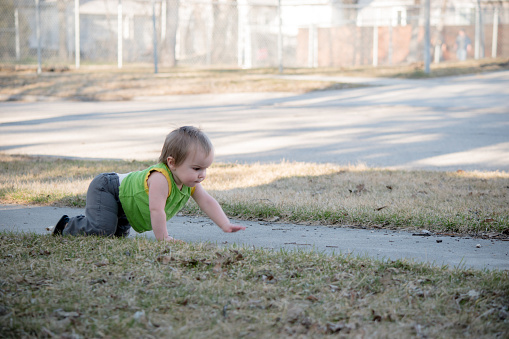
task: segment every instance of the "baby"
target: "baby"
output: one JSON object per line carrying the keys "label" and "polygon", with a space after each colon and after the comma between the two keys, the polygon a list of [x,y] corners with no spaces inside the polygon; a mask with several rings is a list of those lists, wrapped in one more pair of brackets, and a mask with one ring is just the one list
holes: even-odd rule
{"label": "baby", "polygon": [[127,237],[131,226],[137,233],[153,230],[157,240],[177,241],[168,235],[166,221],[170,219],[185,206],[191,196],[202,210],[225,232],[234,232],[245,230],[244,226],[232,224],[216,200],[206,192],[200,183],[205,179],[207,168],[212,164],[214,156],[213,147],[208,137],[199,129],[191,126],[183,126],[167,135],[158,163],[144,170],[125,174],[103,173],[93,179],[87,191],[85,214],[70,218],[66,215],[62,216],[53,229],[53,235],[91,235]]}

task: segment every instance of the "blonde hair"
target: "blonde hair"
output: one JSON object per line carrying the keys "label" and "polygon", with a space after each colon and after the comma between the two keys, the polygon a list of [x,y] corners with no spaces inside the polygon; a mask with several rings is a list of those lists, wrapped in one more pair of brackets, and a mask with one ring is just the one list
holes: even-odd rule
{"label": "blonde hair", "polygon": [[166,164],[168,157],[172,157],[175,162],[175,166],[178,166],[183,163],[192,149],[198,146],[205,152],[207,157],[213,149],[213,145],[207,136],[198,128],[191,126],[184,126],[170,132],[166,137],[159,159],[158,161]]}

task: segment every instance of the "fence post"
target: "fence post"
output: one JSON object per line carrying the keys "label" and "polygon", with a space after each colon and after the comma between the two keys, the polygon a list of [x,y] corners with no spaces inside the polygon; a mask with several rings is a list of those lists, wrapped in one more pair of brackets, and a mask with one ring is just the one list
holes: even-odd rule
{"label": "fence post", "polygon": [[167,0],[162,0],[161,9],[161,38],[162,46],[164,46],[164,41],[166,40],[167,20]]}
{"label": "fence post", "polygon": [[117,35],[117,66],[120,70],[122,68],[123,64],[122,65],[123,59],[123,44],[122,29],[123,25],[122,16],[123,15],[122,10],[122,0],[118,0],[118,16],[117,22],[118,20]]}
{"label": "fence post", "polygon": [[389,22],[388,28],[389,32],[388,52],[388,65],[392,65],[393,57],[393,26],[392,17]]}
{"label": "fence post", "polygon": [[244,53],[243,34],[244,34],[242,18],[243,20],[243,11],[240,6],[239,2],[237,0],[237,10],[238,14],[237,19],[237,33],[238,31],[237,38],[237,66],[241,68],[245,67],[244,66]]}
{"label": "fence post", "polygon": [[477,5],[475,12],[475,34],[474,53],[474,57],[476,60],[479,59],[480,55],[480,34],[479,19],[480,15],[479,11],[479,7]]}
{"label": "fence post", "polygon": [[41,74],[42,73],[41,62],[41,34],[40,29],[41,31],[40,22],[40,0],[35,0],[36,8],[36,29],[37,49],[37,64],[38,62],[37,70],[37,74]]}
{"label": "fence post", "polygon": [[20,59],[20,41],[19,22],[19,13],[18,8],[16,8],[14,13],[15,19],[15,44],[16,60],[19,61]]}
{"label": "fence post", "polygon": [[496,58],[497,54],[498,40],[498,29],[499,11],[497,7],[494,12],[493,24],[493,28],[492,47],[492,58]]}
{"label": "fence post", "polygon": [[376,67],[378,66],[378,53],[379,33],[379,27],[378,29],[380,13],[380,8],[376,8],[375,22],[373,32],[373,66]]}
{"label": "fence post", "polygon": [[278,12],[277,10],[278,18],[278,55],[279,73],[283,73],[283,49],[282,28],[282,21],[281,4],[281,0],[278,0]]}
{"label": "fence post", "polygon": [[308,68],[314,68],[318,67],[317,52],[317,29],[315,25],[310,25],[308,29]]}
{"label": "fence post", "polygon": [[482,13],[480,3],[480,1],[478,0],[475,15],[476,13],[475,22],[475,59],[479,59],[484,57],[484,38],[482,22]]}
{"label": "fence post", "polygon": [[75,0],[75,65],[76,69],[80,69],[80,16],[79,9],[80,3],[79,5],[79,0]]}
{"label": "fence post", "polygon": [[153,33],[153,45],[154,65],[154,71],[157,75],[158,71],[158,64],[157,45],[157,37],[156,24],[155,5],[155,0],[152,0],[152,13]]}
{"label": "fence post", "polygon": [[425,0],[425,5],[424,3],[425,9],[424,8],[425,18],[425,22],[424,53],[425,73],[428,74],[430,73],[430,0]]}

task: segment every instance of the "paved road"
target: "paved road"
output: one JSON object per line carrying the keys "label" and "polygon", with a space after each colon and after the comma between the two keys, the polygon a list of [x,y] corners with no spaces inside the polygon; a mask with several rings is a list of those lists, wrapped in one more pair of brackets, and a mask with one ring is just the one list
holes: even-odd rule
{"label": "paved road", "polygon": [[0,151],[16,154],[36,154],[93,158],[157,159],[165,135],[176,126],[189,124],[201,126],[210,136],[216,148],[216,161],[239,162],[276,162],[282,159],[293,161],[330,162],[344,165],[362,163],[371,166],[414,169],[418,168],[444,170],[509,170],[509,72],[499,72],[484,75],[426,80],[387,80],[360,79],[378,86],[349,90],[316,92],[302,95],[282,94],[248,94],[183,96],[159,98],[143,98],[130,102],[0,102]]}
{"label": "paved road", "polygon": [[[49,101],[0,103],[0,152],[91,158],[157,159],[166,132],[177,126],[188,124],[200,126],[209,134],[216,148],[216,161],[237,162],[272,162],[281,160],[351,164],[363,163],[369,166],[414,169],[457,170],[509,170],[509,71],[456,78],[422,80],[352,79],[336,78],[331,80],[364,82],[375,86],[341,91],[326,91],[301,95],[281,94],[251,94],[183,96],[159,98],[140,98],[131,102],[73,102]],[[320,251],[349,253],[393,260],[403,258],[443,265],[483,268],[509,269],[509,242],[445,237],[417,237],[405,232],[395,232],[307,227],[294,225],[247,223],[248,231],[226,236],[207,220],[192,218],[175,218],[168,223],[170,234],[187,241],[207,240],[219,243],[227,242],[267,248],[286,248],[315,249]],[[52,224],[64,213],[79,214],[80,210],[0,205],[0,230],[10,229],[43,232],[43,227]]]}

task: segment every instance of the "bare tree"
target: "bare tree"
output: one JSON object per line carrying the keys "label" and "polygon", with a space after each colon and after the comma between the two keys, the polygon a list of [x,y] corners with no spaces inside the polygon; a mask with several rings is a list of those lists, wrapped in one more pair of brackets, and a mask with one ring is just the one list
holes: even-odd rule
{"label": "bare tree", "polygon": [[166,31],[165,38],[161,43],[161,61],[163,65],[171,67],[175,67],[177,63],[176,54],[176,44],[177,30],[179,22],[179,0],[167,0],[166,12],[162,14],[166,16],[166,27],[161,27],[161,29]]}
{"label": "bare tree", "polygon": [[67,60],[67,31],[66,10],[67,6],[66,5],[67,0],[58,0],[57,6],[58,10],[58,19],[60,27],[59,28],[59,56],[60,60]]}
{"label": "bare tree", "polygon": [[409,50],[409,54],[407,58],[407,62],[416,62],[422,59],[422,48],[420,48],[420,43],[418,38],[420,29],[421,28],[419,20],[419,15],[420,11],[417,7],[421,4],[420,0],[415,0],[415,7],[408,11],[409,13],[411,28],[412,28],[411,32],[411,36]]}
{"label": "bare tree", "polygon": [[233,0],[219,4],[218,0],[213,0],[213,23],[212,42],[213,50],[211,62],[217,64],[226,63],[230,63],[235,61],[236,54],[230,52],[235,49],[236,51],[238,39],[238,14],[237,1]]}

